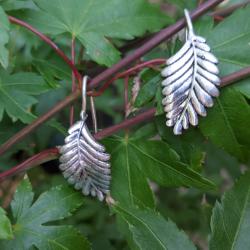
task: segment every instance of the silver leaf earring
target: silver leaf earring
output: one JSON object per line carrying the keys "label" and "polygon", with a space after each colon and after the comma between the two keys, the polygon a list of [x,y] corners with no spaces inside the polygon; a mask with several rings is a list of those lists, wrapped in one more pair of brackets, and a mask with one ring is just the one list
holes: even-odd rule
{"label": "silver leaf earring", "polygon": [[[81,119],[69,128],[68,133],[69,134],[65,139],[65,144],[61,147],[59,149],[61,155],[59,168],[62,170],[64,176],[70,184],[74,185],[75,189],[81,190],[84,195],[96,196],[101,202],[109,193],[111,176],[110,163],[109,164],[110,155],[106,153],[104,146],[98,143],[91,134],[86,124],[87,115],[86,112],[86,92],[87,76],[84,76],[82,84],[82,110],[80,116]],[[95,111],[93,97],[91,97],[91,110],[95,133],[97,131],[96,115]]]}
{"label": "silver leaf earring", "polygon": [[206,43],[206,39],[195,35],[193,29],[191,19],[187,10],[184,10],[187,24],[186,37],[186,41],[182,48],[173,56],[166,61],[167,66],[162,70],[162,76],[166,78],[162,83],[163,88],[162,92],[165,97],[162,102],[167,119],[166,126],[173,127],[173,132],[177,135],[182,133],[182,129],[188,129],[189,124],[196,126],[198,123],[198,115],[205,117],[207,115],[205,107],[213,107],[213,101],[212,97],[217,97],[219,94],[219,89],[215,86],[220,86],[220,80],[218,76],[219,72],[217,65],[219,60],[210,52],[210,48]]}

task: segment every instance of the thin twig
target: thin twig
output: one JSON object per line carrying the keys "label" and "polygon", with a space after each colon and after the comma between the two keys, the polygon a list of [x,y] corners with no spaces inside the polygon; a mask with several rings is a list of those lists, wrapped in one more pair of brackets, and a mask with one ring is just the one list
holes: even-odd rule
{"label": "thin twig", "polygon": [[[129,99],[129,93],[128,95],[129,89],[129,76],[126,76],[124,79],[124,117],[125,121],[127,118],[127,114]],[[126,135],[127,137],[129,133],[129,129],[127,127],[125,130]]]}
{"label": "thin twig", "polygon": [[149,67],[147,68],[149,68],[153,66],[154,65],[160,65],[166,62],[166,59],[159,58],[157,59],[152,59],[152,60],[140,63],[123,72],[117,74],[112,78],[106,82],[105,83],[98,91],[91,91],[90,94],[91,95],[96,97],[102,95],[107,88],[114,82],[118,79],[123,78],[124,78],[131,75],[132,74],[138,73],[141,69]]}
{"label": "thin twig", "polygon": [[[72,37],[71,42],[71,60],[73,65],[75,65],[75,37]],[[72,104],[70,108],[70,127],[74,122],[74,104]],[[72,92],[73,94],[76,90],[76,86],[75,77],[73,70],[72,71]]]}
{"label": "thin twig", "polygon": [[40,126],[60,111],[69,105],[74,101],[80,96],[80,91],[75,91],[77,92],[71,94],[60,102],[49,111],[43,115],[41,116],[33,122],[25,127],[8,140],[3,144],[1,146],[0,151],[0,155],[7,151],[10,147],[20,141],[38,127]]}
{"label": "thin twig", "polygon": [[226,17],[233,13],[236,10],[243,7],[248,6],[246,5],[250,4],[250,0],[246,0],[248,1],[245,1],[241,3],[235,4],[226,8],[220,9],[215,11],[209,14],[212,16],[217,16]]}
{"label": "thin twig", "polygon": [[65,54],[53,41],[33,27],[27,23],[12,16],[8,16],[10,22],[21,26],[29,30],[35,34],[42,40],[46,43],[62,58],[69,66],[72,70],[75,76],[79,83],[80,85],[81,83],[81,76],[79,72],[72,62]]}
{"label": "thin twig", "polygon": [[[55,159],[59,157],[59,152],[57,148],[51,148],[53,149],[48,149],[41,152],[31,157],[20,164],[2,173],[0,173],[0,181],[6,178],[27,170],[33,167],[38,166],[43,163]],[[155,110],[156,109],[151,109],[133,118],[129,119],[128,119],[121,123],[113,126],[111,127],[98,132],[95,136],[96,139],[100,139],[105,137],[111,134],[113,134],[114,131],[118,131],[125,128],[127,129],[135,124],[137,124],[152,118],[154,116]]]}
{"label": "thin twig", "polygon": [[21,172],[35,166],[37,166],[45,162],[58,158],[59,153],[57,148],[51,148],[53,149],[48,149],[41,152],[35,155],[34,155],[20,164],[0,174],[0,180],[2,180],[8,177]]}
{"label": "thin twig", "polygon": [[126,120],[127,118],[127,112],[129,100],[128,94],[129,82],[129,76],[126,76],[124,79],[124,115]]}

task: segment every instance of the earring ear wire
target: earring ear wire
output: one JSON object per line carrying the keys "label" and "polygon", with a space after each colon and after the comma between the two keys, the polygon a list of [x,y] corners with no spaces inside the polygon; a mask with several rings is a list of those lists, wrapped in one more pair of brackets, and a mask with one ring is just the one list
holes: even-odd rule
{"label": "earring ear wire", "polygon": [[187,28],[189,32],[188,32],[192,37],[194,34],[194,33],[192,21],[190,15],[189,16],[189,11],[186,9],[184,9],[185,19],[186,17]]}
{"label": "earring ear wire", "polygon": [[[82,82],[82,107],[81,118],[84,119],[84,118],[82,117],[86,115],[87,97],[87,82],[89,78],[88,76],[84,76]],[[93,126],[94,133],[97,133],[98,129],[97,128],[97,124],[96,111],[94,101],[94,97],[92,96],[90,96],[90,109],[92,118]]]}
{"label": "earring ear wire", "polygon": [[87,99],[87,90],[86,92],[87,86],[88,76],[84,76],[82,82],[82,110],[85,114],[86,113]]}
{"label": "earring ear wire", "polygon": [[92,117],[93,127],[94,133],[97,133],[98,132],[97,125],[96,109],[95,108],[94,97],[92,96],[90,96],[90,108]]}

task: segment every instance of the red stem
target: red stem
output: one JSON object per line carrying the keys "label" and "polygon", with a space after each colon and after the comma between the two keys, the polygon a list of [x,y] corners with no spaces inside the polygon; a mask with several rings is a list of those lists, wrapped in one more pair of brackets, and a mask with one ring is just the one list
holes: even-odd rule
{"label": "red stem", "polygon": [[[75,65],[75,39],[76,38],[72,37],[71,42],[71,60],[73,65]],[[70,108],[70,126],[73,125],[74,121],[74,104],[72,104]],[[72,72],[72,93],[76,91],[76,87],[75,76],[73,72],[73,69]]]}
{"label": "red stem", "polygon": [[142,122],[145,122],[153,118],[156,110],[155,108],[152,108],[148,110],[139,114],[132,118],[124,120],[124,121],[118,124],[111,126],[100,131],[96,134],[95,133],[95,138],[99,140],[111,135],[123,129],[127,129],[133,126]]}
{"label": "red stem", "polygon": [[3,144],[1,146],[0,151],[0,155],[7,151],[12,145],[13,145],[24,138],[26,136],[29,134],[35,129],[40,126],[52,117],[57,113],[64,108],[69,105],[80,96],[80,92],[78,90],[67,97],[65,98],[55,106],[48,112],[43,115],[37,119],[32,123],[28,125],[21,130]]}
{"label": "red stem", "polygon": [[[20,164],[2,173],[0,173],[0,181],[6,178],[27,170],[33,167],[38,166],[43,163],[54,159],[58,158],[59,154],[59,152],[57,148],[51,148],[53,149],[48,149],[41,152],[31,157]],[[128,119],[121,123],[113,126],[109,128],[103,130],[94,135],[96,139],[100,139],[105,137],[114,133],[114,131],[118,131],[125,128],[127,129],[135,124],[146,121],[146,120],[150,119],[154,116],[155,110],[154,108],[143,113],[138,115],[134,118]]]}
{"label": "red stem", "polygon": [[45,162],[58,158],[59,153],[57,148],[51,148],[53,149],[48,149],[41,152],[35,155],[34,155],[20,164],[0,174],[0,181],[6,178],[7,177],[17,174],[35,166],[37,166]]}
{"label": "red stem", "polygon": [[210,15],[215,17],[216,16],[225,17],[231,14],[236,10],[240,8],[242,8],[246,6],[250,3],[250,0],[245,0],[247,1],[244,1],[240,3],[234,4],[226,8],[220,9],[217,10],[211,13],[210,14]]}
{"label": "red stem", "polygon": [[20,25],[20,26],[24,27],[29,30],[35,34],[42,40],[50,46],[63,60],[68,64],[75,76],[79,83],[80,85],[81,83],[81,76],[79,72],[72,62],[65,54],[55,43],[42,33],[27,23],[12,16],[8,16],[10,22],[16,24]]}
{"label": "red stem", "polygon": [[129,76],[126,76],[124,79],[124,115],[126,120],[127,118],[127,112],[129,101],[129,93],[128,95],[129,89]]}
{"label": "red stem", "polygon": [[115,81],[118,79],[126,77],[137,72],[142,69],[147,67],[151,67],[154,65],[160,65],[166,62],[166,59],[158,58],[160,59],[155,59],[138,64],[123,72],[117,74],[103,85],[98,91],[90,92],[91,95],[96,97],[102,95],[105,90]]}
{"label": "red stem", "polygon": [[215,16],[214,17],[214,21],[219,22],[223,21],[224,19],[224,17],[217,15]]}

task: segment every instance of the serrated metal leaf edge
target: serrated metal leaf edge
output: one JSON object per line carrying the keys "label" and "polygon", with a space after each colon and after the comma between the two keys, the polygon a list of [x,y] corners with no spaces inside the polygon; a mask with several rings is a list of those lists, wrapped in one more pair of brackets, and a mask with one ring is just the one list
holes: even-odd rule
{"label": "serrated metal leaf edge", "polygon": [[65,144],[58,149],[61,155],[59,159],[60,163],[59,167],[63,173],[63,175],[67,180],[70,184],[74,185],[75,189],[82,190],[83,195],[90,195],[98,198],[101,202],[105,196],[109,194],[110,183],[111,177],[110,172],[111,174],[109,159],[110,161],[110,154],[105,153],[105,149],[103,145],[99,144],[94,138],[89,131],[84,119],[77,122],[69,128],[68,135],[65,139]]}
{"label": "serrated metal leaf edge", "polygon": [[177,53],[167,60],[167,65],[162,71],[162,76],[166,78],[162,83],[163,88],[162,92],[165,97],[162,102],[167,119],[166,126],[173,126],[173,132],[177,135],[182,133],[182,129],[188,129],[189,125],[190,124],[194,126],[198,125],[198,115],[203,116],[207,115],[205,107],[213,107],[213,101],[212,97],[217,97],[219,94],[219,89],[215,86],[220,86],[220,80],[218,76],[219,72],[217,65],[219,60],[210,52],[210,48],[207,44],[205,38],[196,35],[192,32],[189,31],[187,40],[181,49]]}

